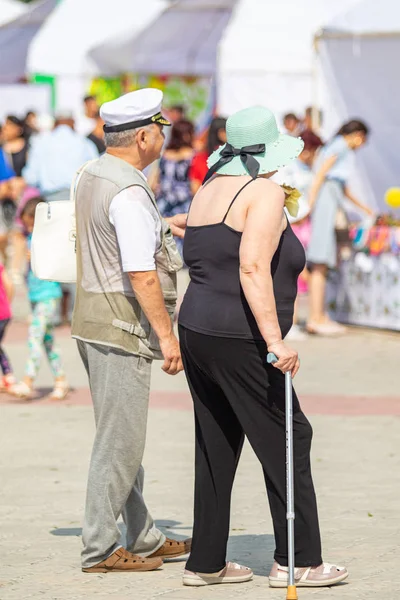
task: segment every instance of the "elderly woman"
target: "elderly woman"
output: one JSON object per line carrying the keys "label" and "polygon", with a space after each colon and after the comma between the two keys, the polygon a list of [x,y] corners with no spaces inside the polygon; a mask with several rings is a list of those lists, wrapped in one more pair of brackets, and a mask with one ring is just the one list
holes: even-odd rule
{"label": "elderly woman", "polygon": [[[283,341],[292,324],[298,277],[305,265],[304,249],[292,230],[284,213],[285,191],[269,178],[301,153],[304,143],[299,139],[279,134],[274,115],[264,107],[253,107],[234,114],[227,122],[227,144],[212,154],[209,161],[210,170],[191,207],[184,245],[184,258],[190,270],[191,281],[179,314],[181,348],[187,379],[193,396],[196,425],[196,479],[193,547],[183,579],[184,584],[195,586],[249,581],[253,575],[251,569],[226,561],[232,484],[246,434],[264,470],[276,541],[275,561],[270,576],[270,586],[285,588],[287,581],[285,454],[284,373],[290,370],[295,376],[299,368],[298,354]],[[296,538],[296,579],[299,586],[322,586],[334,584],[348,577],[346,569],[323,563],[316,502],[310,466],[311,427],[294,395]],[[266,364],[267,351],[274,352],[279,359],[275,368]]]}

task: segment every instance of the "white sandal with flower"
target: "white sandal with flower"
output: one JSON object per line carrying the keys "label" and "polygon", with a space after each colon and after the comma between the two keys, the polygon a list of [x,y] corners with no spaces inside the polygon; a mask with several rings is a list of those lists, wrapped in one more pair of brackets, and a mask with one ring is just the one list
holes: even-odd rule
{"label": "white sandal with flower", "polygon": [[[348,578],[349,573],[345,567],[338,566],[327,563],[323,563],[316,567],[311,567],[295,568],[295,583],[297,587],[321,587],[335,585]],[[287,587],[288,583],[288,567],[281,566],[276,561],[272,568],[269,578],[270,587],[281,588]]]}
{"label": "white sandal with flower", "polygon": [[229,561],[221,571],[213,573],[206,573],[192,572],[188,570],[184,570],[183,584],[187,586],[192,586],[196,587],[210,585],[232,583],[241,583],[249,581],[253,578],[253,571],[247,567]]}
{"label": "white sandal with flower", "polygon": [[53,390],[49,397],[50,400],[59,401],[64,400],[68,394],[70,390],[68,383],[66,380],[60,380],[55,382],[55,385]]}
{"label": "white sandal with flower", "polygon": [[24,382],[20,382],[13,385],[9,387],[8,392],[10,394],[20,399],[31,399],[33,395],[33,389]]}

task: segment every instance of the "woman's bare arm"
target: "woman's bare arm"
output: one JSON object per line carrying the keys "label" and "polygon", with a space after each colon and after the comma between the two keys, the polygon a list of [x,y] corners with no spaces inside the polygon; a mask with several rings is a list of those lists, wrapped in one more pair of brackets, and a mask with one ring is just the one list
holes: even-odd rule
{"label": "woman's bare arm", "polygon": [[294,376],[298,369],[298,356],[296,352],[286,347],[283,341],[277,315],[271,270],[271,263],[280,241],[285,224],[283,209],[284,207],[285,195],[282,189],[272,182],[260,179],[253,187],[254,199],[250,204],[248,210],[240,248],[240,280],[244,293],[268,348],[276,354],[279,359],[276,367],[284,371],[291,370]]}
{"label": "woman's bare arm", "polygon": [[252,188],[256,194],[258,186],[259,195],[250,206],[248,210],[240,248],[240,279],[244,293],[256,320],[262,335],[268,346],[281,341],[281,331],[278,323],[271,271],[271,261],[277,249],[283,229],[283,211],[285,196],[283,190],[270,182],[262,182],[269,184],[264,191],[258,183]]}
{"label": "woman's bare arm", "polygon": [[353,204],[358,208],[366,213],[371,216],[375,213],[374,212],[373,210],[362,203],[352,194],[347,186],[346,186],[344,190],[345,195],[349,201]]}

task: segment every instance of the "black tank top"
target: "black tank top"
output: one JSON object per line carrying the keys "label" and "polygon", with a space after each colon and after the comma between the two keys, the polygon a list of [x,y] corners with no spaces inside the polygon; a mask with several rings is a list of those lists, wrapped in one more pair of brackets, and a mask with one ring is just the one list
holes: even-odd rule
{"label": "black tank top", "polygon": [[[196,332],[221,337],[238,338],[259,340],[263,339],[249,305],[246,299],[240,282],[239,265],[239,251],[242,234],[224,223],[235,200],[252,180],[239,190],[229,207],[222,221],[216,224],[187,227],[184,242],[184,259],[189,268],[190,283],[179,312],[179,324]],[[278,319],[283,338],[288,334],[293,322],[294,304],[297,293],[297,280],[305,265],[305,253],[302,245],[288,223],[281,237],[278,247],[271,264],[271,269]]]}
{"label": "black tank top", "polygon": [[22,177],[22,171],[26,164],[27,160],[28,145],[27,142],[20,151],[16,152],[11,155],[12,162],[12,166],[17,177]]}

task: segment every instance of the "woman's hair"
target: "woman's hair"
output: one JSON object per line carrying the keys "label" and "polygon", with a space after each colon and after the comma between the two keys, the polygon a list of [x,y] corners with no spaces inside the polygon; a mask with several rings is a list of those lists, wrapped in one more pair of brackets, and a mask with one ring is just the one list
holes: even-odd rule
{"label": "woman's hair", "polygon": [[26,134],[26,129],[24,120],[19,119],[17,116],[13,115],[9,115],[6,117],[6,121],[9,121],[20,128],[21,129],[21,133],[19,137],[26,139],[27,135]]}
{"label": "woman's hair", "polygon": [[45,201],[42,197],[38,196],[39,197],[30,198],[22,209],[20,214],[20,218],[26,216],[30,217],[34,217],[35,215],[36,208],[38,204],[45,202]]}
{"label": "woman's hair", "polygon": [[219,136],[219,131],[226,128],[227,119],[222,117],[215,117],[211,122],[209,129],[207,143],[207,151],[210,156],[220,145],[224,143],[224,140],[221,140]]}
{"label": "woman's hair", "polygon": [[193,147],[194,130],[194,126],[192,122],[184,119],[181,120],[176,122],[172,127],[171,132],[171,136],[167,148],[169,150],[179,150],[184,147]]}
{"label": "woman's hair", "polygon": [[323,143],[320,137],[313,132],[308,130],[307,130],[302,133],[300,137],[301,137],[304,143],[304,149],[302,150],[309,151],[315,151],[323,145]]}
{"label": "woman's hair", "polygon": [[337,135],[343,135],[341,136],[349,135],[355,133],[363,133],[366,137],[369,133],[369,128],[365,123],[360,120],[355,119],[346,123],[341,127],[337,133]]}

